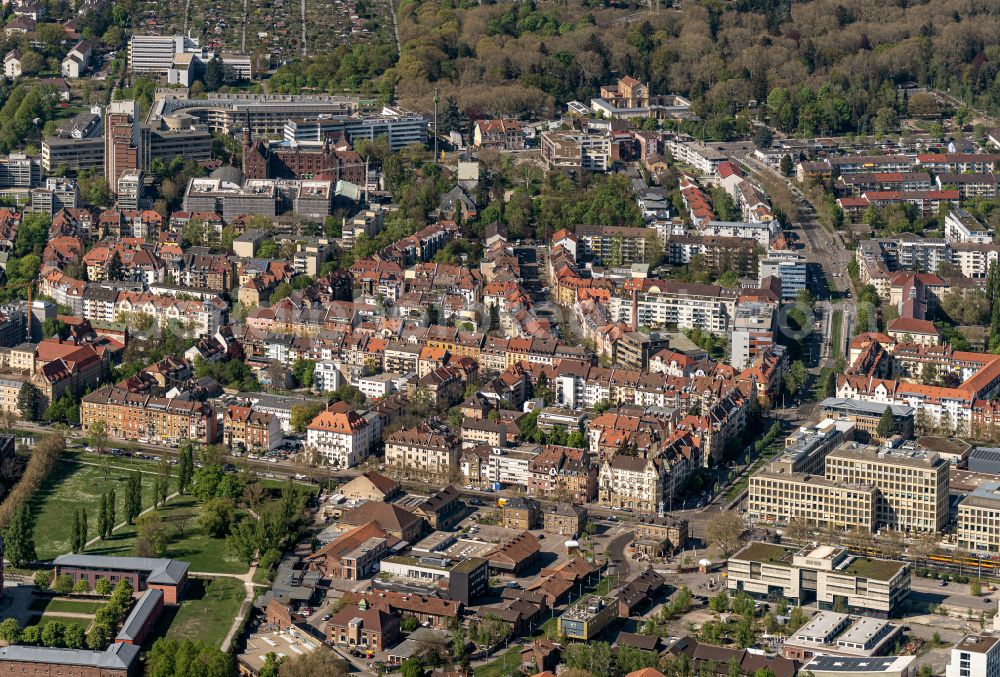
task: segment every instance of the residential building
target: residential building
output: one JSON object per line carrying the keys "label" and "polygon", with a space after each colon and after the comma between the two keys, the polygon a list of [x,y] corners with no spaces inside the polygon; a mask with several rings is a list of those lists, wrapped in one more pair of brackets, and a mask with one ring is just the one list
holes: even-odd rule
{"label": "residential building", "polygon": [[605,460],[600,469],[598,484],[598,502],[602,507],[617,508],[625,508],[642,512],[657,512],[663,508],[665,477],[662,465],[658,459],[629,456],[619,454],[610,460]]}
{"label": "residential building", "polygon": [[401,541],[381,528],[374,522],[369,522],[344,532],[305,558],[307,566],[316,568],[329,578],[342,578],[350,580],[361,580],[371,577],[379,571],[379,562],[392,553]]}
{"label": "residential building", "polygon": [[845,608],[852,612],[885,618],[893,614],[910,591],[910,566],[903,562],[855,557],[842,547],[809,545],[802,549],[768,543],[752,542],[731,557],[728,564],[727,586],[731,594],[741,591],[760,599],[783,597],[797,605],[805,605],[815,601],[820,609]]}
{"label": "residential building", "polygon": [[369,501],[343,513],[338,521],[338,528],[346,529],[374,522],[383,530],[400,540],[412,543],[417,541],[424,530],[426,523],[423,518],[396,504]]}
{"label": "residential building", "polygon": [[223,417],[223,443],[232,449],[236,449],[248,452],[270,451],[279,446],[283,438],[280,421],[277,416],[269,413],[254,411],[251,407],[231,405],[226,410]]}
{"label": "residential building", "polygon": [[945,230],[944,235],[946,240],[951,243],[993,244],[993,232],[967,211],[963,209],[954,209],[949,211],[945,219]]}
{"label": "residential building", "polygon": [[353,468],[367,457],[374,439],[374,428],[368,420],[342,402],[325,410],[315,417],[306,430],[306,446],[312,450],[327,464],[336,468]]}
{"label": "residential building", "polygon": [[81,402],[80,419],[82,430],[86,433],[95,422],[102,421],[108,434],[111,438],[169,443],[178,443],[189,439],[204,444],[213,444],[217,438],[217,426],[215,414],[208,405],[197,401],[153,396],[128,392],[124,389],[112,386],[106,386],[84,396]]}
{"label": "residential building", "polygon": [[945,673],[946,677],[1000,677],[1000,636],[988,633],[966,635],[961,641],[952,648],[950,660]]}
{"label": "residential building", "polygon": [[577,131],[556,130],[541,132],[541,154],[549,170],[606,172],[611,165],[611,137],[602,135],[588,134]]}
{"label": "residential building", "polygon": [[415,428],[398,430],[388,435],[385,440],[385,465],[405,471],[417,473],[421,476],[432,475],[445,479],[458,470],[458,460],[462,442],[442,422],[435,420],[426,421]]}
{"label": "residential building", "polygon": [[576,233],[578,244],[579,258],[610,266],[617,266],[635,263],[645,263],[650,240],[657,237],[656,231],[652,229],[620,226],[603,226],[582,224],[577,226]]}
{"label": "residential building", "polygon": [[524,146],[524,138],[519,121],[511,119],[498,119],[494,120],[476,120],[473,132],[473,144],[479,148],[490,148],[500,150],[522,150]]}
{"label": "residential building", "polygon": [[572,540],[582,533],[587,521],[587,509],[581,506],[563,503],[556,503],[543,510],[542,518],[544,531],[562,536]]}
{"label": "residential building", "polygon": [[539,503],[533,499],[521,497],[515,497],[508,500],[502,508],[502,527],[524,531],[536,528],[541,512]]}
{"label": "residential building", "polygon": [[105,110],[104,117],[104,178],[111,190],[118,190],[118,180],[125,173],[142,169],[145,155],[143,147],[139,106],[135,100],[112,101]]}
{"label": "residential building", "polygon": [[736,307],[731,340],[731,356],[730,363],[735,369],[742,370],[751,365],[761,353],[772,351],[775,345],[774,322],[777,308],[774,303],[760,301],[740,302]]}

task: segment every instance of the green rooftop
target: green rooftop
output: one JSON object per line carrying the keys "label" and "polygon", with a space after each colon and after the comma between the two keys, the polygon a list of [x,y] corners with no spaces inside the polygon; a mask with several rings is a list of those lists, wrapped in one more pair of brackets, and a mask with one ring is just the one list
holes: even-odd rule
{"label": "green rooftop", "polygon": [[795,549],[775,544],[760,542],[755,542],[749,544],[733,556],[732,559],[765,563],[770,564],[787,567],[791,567],[792,563],[792,558],[796,551]]}
{"label": "green rooftop", "polygon": [[899,561],[864,558],[859,558],[855,559],[841,571],[855,576],[877,580],[888,581],[898,574],[901,569],[905,567],[905,563]]}

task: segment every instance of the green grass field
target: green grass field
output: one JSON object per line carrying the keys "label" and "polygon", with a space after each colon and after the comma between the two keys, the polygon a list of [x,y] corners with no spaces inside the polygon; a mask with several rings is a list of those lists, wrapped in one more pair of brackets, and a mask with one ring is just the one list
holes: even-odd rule
{"label": "green grass field", "polygon": [[[224,538],[214,538],[204,533],[198,523],[199,507],[195,498],[190,495],[176,497],[158,511],[165,525],[170,540],[163,556],[188,561],[192,572],[227,573],[243,574],[249,570],[249,566],[229,556],[226,551]],[[134,555],[137,534],[135,526],[128,526],[118,531],[107,541],[98,543],[87,549],[88,553],[106,555]]]}
{"label": "green grass field", "polygon": [[221,644],[229,630],[245,597],[245,590],[242,582],[231,578],[217,578],[209,579],[191,578],[184,594],[185,598],[178,607],[169,606],[165,608],[148,642],[152,643],[157,637],[165,636],[171,639],[187,639],[203,641],[216,646]]}
{"label": "green grass field", "polygon": [[[78,508],[86,509],[88,516],[88,537],[96,536],[100,495],[111,488],[115,489],[118,502],[117,521],[122,521],[125,490],[127,480],[132,471],[127,469],[128,460],[113,460],[106,480],[102,466],[87,465],[68,458],[60,461],[32,498],[31,507],[36,518],[34,531],[37,555],[40,560],[51,559],[70,550],[73,517]],[[154,474],[143,472],[143,507],[151,506]],[[151,471],[156,466],[148,462],[141,468]],[[96,455],[82,458],[97,461]]]}
{"label": "green grass field", "polygon": [[105,606],[106,602],[102,601],[82,600],[70,600],[38,597],[33,600],[30,606],[30,610],[46,613],[60,612],[93,614],[100,608]]}

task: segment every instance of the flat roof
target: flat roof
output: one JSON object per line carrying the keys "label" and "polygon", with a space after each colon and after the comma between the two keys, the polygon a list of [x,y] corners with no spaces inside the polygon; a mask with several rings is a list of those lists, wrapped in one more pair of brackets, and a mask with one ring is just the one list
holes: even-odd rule
{"label": "flat roof", "polygon": [[899,561],[863,558],[859,557],[854,559],[845,568],[836,570],[837,571],[860,577],[886,581],[891,579],[907,566],[905,563]]}
{"label": "flat roof", "polygon": [[862,616],[855,621],[844,633],[837,638],[837,644],[843,644],[847,643],[858,644],[867,647],[870,642],[883,631],[884,628],[889,625],[888,621],[867,616]]}
{"label": "flat roof", "polygon": [[898,673],[909,666],[912,662],[916,660],[916,656],[860,657],[844,657],[821,655],[812,658],[801,670],[806,671],[811,670],[815,671],[876,674],[883,673]]}
{"label": "flat roof", "polygon": [[766,563],[787,567],[792,567],[792,558],[795,553],[795,549],[775,544],[760,542],[753,542],[746,546],[730,559],[752,561]]}
{"label": "flat roof", "polygon": [[973,653],[987,653],[1000,641],[1000,637],[986,634],[986,635],[971,634],[965,636],[953,649]]}
{"label": "flat roof", "polygon": [[843,623],[849,616],[845,614],[834,612],[820,611],[794,634],[795,639],[819,638],[821,642],[829,641],[832,637],[841,627]]}

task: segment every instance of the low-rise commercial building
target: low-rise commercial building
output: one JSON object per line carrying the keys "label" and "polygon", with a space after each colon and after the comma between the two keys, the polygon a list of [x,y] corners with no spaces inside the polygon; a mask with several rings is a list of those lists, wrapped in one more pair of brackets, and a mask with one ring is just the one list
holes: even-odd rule
{"label": "low-rise commercial building", "polygon": [[892,614],[910,591],[910,568],[905,562],[856,557],[843,548],[832,546],[808,546],[802,549],[754,541],[729,559],[727,580],[730,593],[742,591],[761,599],[786,598],[794,604],[803,605],[816,602],[820,609],[829,610],[836,608],[882,618]]}
{"label": "low-rise commercial building", "polygon": [[584,641],[589,641],[593,639],[616,618],[617,605],[612,599],[598,596],[588,595],[579,599],[560,616],[558,622],[559,634],[568,638]]}
{"label": "low-rise commercial building", "polygon": [[851,616],[847,614],[830,611],[820,611],[798,630],[786,639],[781,652],[785,657],[801,661],[805,661],[817,655],[850,656],[869,656],[884,655],[890,651],[901,634],[901,626],[890,623],[886,620],[864,616]]}

